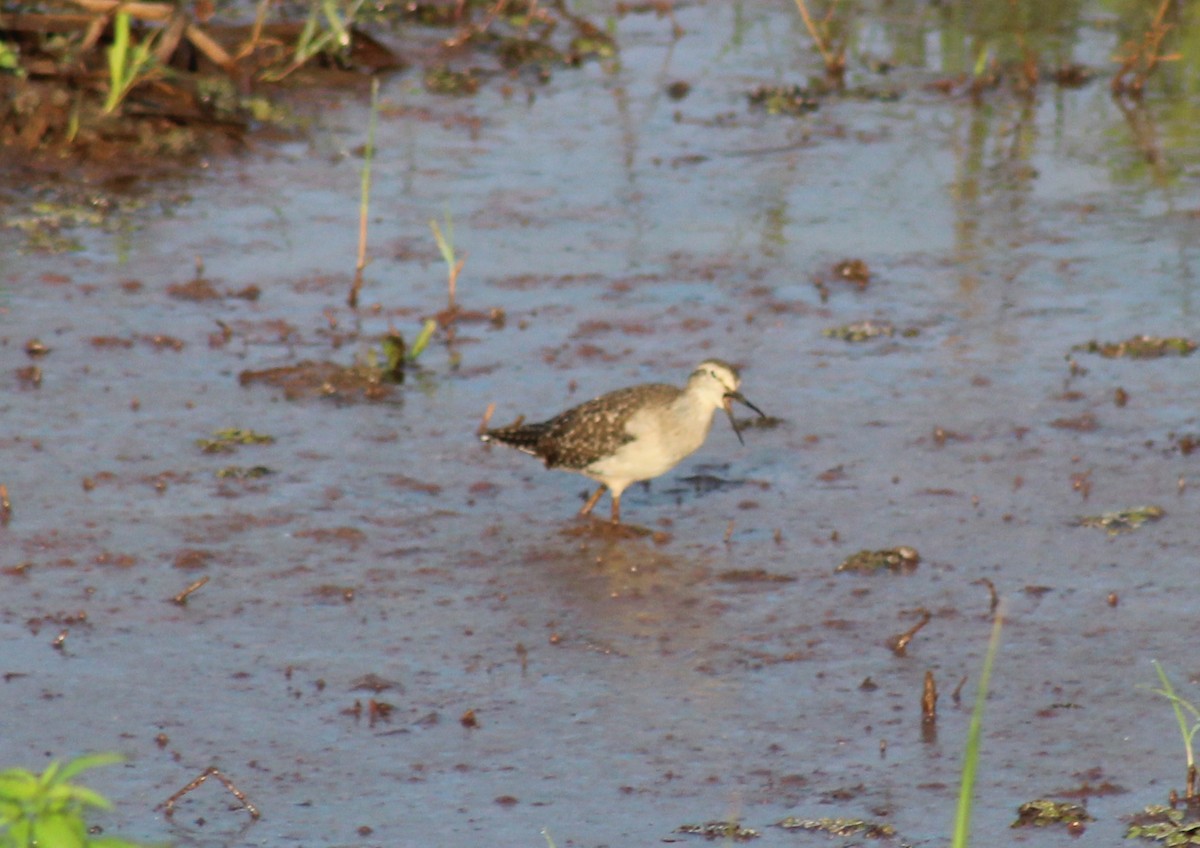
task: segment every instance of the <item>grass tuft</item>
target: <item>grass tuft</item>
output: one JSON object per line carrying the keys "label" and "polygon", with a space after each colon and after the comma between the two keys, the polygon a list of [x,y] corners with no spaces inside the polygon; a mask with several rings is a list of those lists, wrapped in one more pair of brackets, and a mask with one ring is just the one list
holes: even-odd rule
{"label": "grass tuft", "polygon": [[[1163,688],[1152,690],[1171,701],[1179,726],[1185,749],[1186,765],[1185,794],[1184,799],[1190,804],[1197,800],[1197,768],[1195,760],[1195,739],[1200,730],[1200,709],[1193,703],[1183,698],[1176,693],[1169,678],[1159,662],[1156,659],[1153,663]],[[1188,712],[1195,720],[1189,728]]]}

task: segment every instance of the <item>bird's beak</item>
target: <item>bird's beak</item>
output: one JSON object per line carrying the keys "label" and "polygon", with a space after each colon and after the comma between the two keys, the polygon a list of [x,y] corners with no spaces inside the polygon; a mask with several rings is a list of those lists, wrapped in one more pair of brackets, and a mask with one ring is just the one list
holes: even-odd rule
{"label": "bird's beak", "polygon": [[738,427],[732,409],[732,401],[735,400],[751,409],[761,417],[765,418],[766,416],[764,412],[745,398],[740,392],[726,392],[723,399],[723,405],[735,434],[738,438],[740,443],[744,445],[744,440]]}

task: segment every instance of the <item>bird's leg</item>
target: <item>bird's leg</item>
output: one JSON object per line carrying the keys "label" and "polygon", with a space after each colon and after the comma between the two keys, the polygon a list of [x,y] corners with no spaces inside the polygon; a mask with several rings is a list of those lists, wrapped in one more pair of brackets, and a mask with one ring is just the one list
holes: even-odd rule
{"label": "bird's leg", "polygon": [[587,501],[578,514],[582,516],[588,515],[596,505],[602,495],[607,489],[607,485],[601,484],[599,488],[595,491]]}
{"label": "bird's leg", "polygon": [[614,493],[612,497],[612,524],[616,525],[620,524],[620,493]]}

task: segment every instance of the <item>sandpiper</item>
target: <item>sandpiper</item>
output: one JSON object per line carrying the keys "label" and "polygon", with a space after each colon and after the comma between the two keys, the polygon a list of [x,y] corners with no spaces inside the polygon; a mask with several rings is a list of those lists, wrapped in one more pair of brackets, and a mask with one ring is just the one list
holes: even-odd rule
{"label": "sandpiper", "polygon": [[736,368],[719,359],[706,359],[693,371],[683,389],[667,384],[642,384],[610,392],[539,423],[525,424],[521,418],[511,425],[482,432],[481,440],[504,443],[542,459],[547,467],[578,472],[602,484],[581,508],[579,515],[589,514],[607,488],[612,494],[612,523],[620,523],[620,497],[628,485],[664,474],[705,443],[716,409],[724,409],[740,442],[742,437],[731,409],[735,399],[765,418],[765,414],[738,392],[740,379]]}

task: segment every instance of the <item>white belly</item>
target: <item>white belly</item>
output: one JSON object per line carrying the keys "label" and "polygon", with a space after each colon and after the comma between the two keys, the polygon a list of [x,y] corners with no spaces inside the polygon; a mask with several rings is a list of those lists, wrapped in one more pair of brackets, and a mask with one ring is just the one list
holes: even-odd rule
{"label": "white belly", "polygon": [[622,446],[612,455],[592,463],[585,471],[587,475],[607,485],[615,492],[622,490],[633,482],[648,480],[666,473],[703,444],[710,428],[714,409],[697,410],[687,416],[663,409],[636,413],[626,423],[626,431],[635,438]]}

